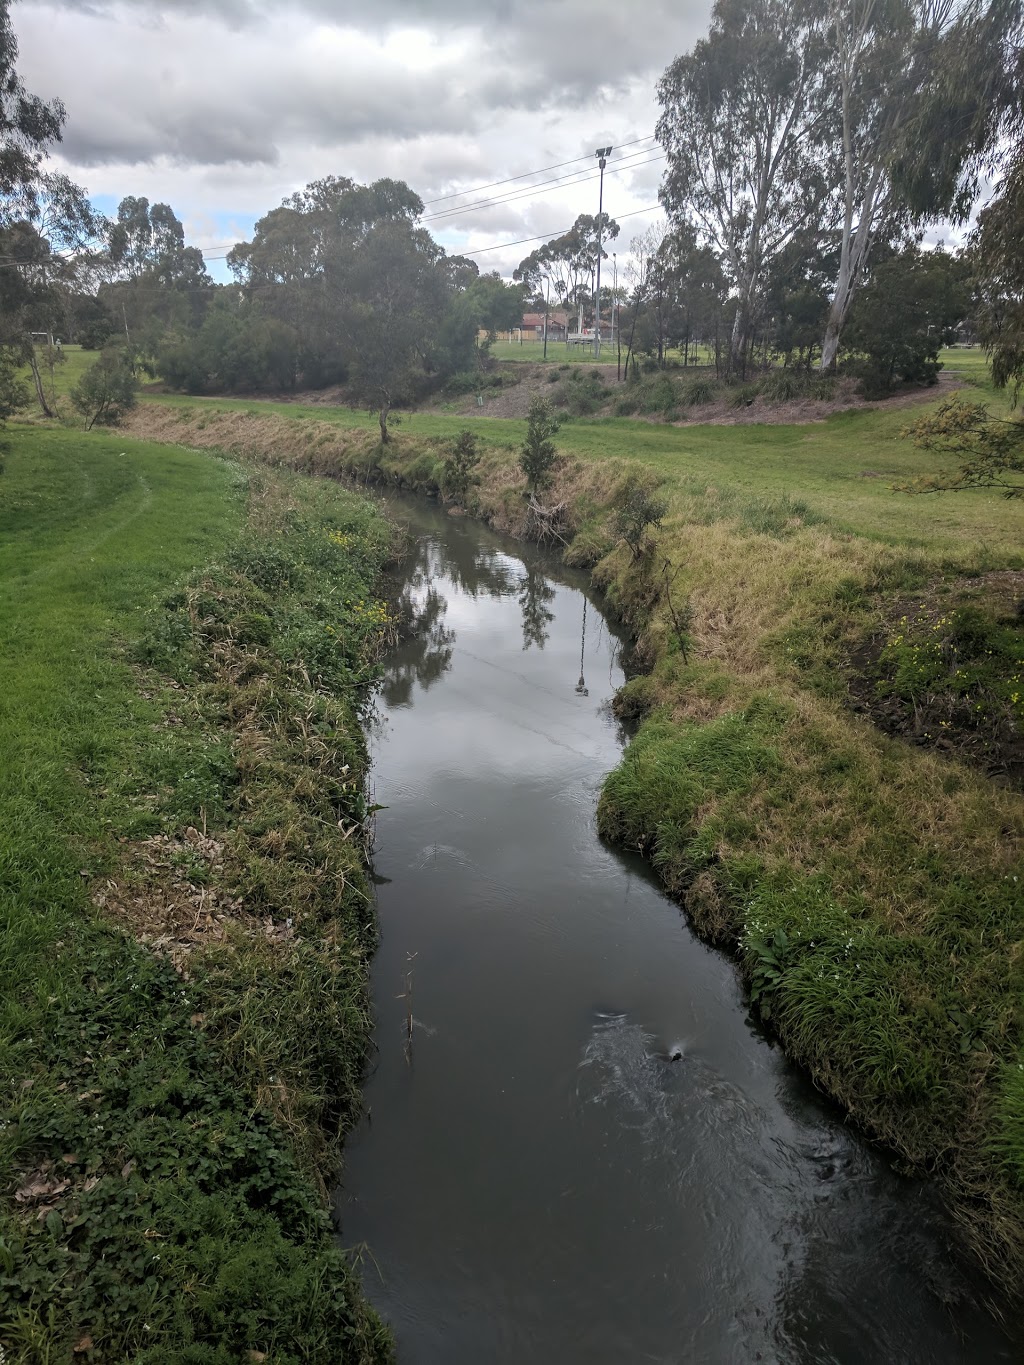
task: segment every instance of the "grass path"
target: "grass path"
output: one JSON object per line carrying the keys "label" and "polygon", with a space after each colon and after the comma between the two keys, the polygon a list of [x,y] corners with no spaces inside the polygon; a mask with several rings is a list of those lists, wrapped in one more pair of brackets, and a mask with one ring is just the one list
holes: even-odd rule
{"label": "grass path", "polygon": [[[313,608],[346,625],[333,581],[361,599],[388,545],[350,495],[300,480],[265,482],[225,459],[155,444],[39,427],[14,428],[1,484],[0,609],[5,645],[0,672],[0,1203],[0,1340],[6,1365],[134,1360],[142,1365],[231,1365],[240,1360],[334,1362],[342,1338],[358,1363],[385,1360],[389,1346],[377,1320],[365,1310],[317,1190],[334,1157],[332,1134],[353,1094],[366,1047],[365,947],[349,934],[344,889],[366,921],[360,852],[340,839],[337,816],[358,801],[363,747],[344,659],[311,660],[323,631],[299,598],[261,592],[246,571],[301,579]],[[262,850],[256,823],[290,831],[332,875],[320,901],[295,849]],[[209,946],[187,942],[205,907]],[[261,642],[256,658],[237,643],[245,629]],[[259,493],[260,536],[246,528]],[[154,952],[138,940],[141,933],[173,947]],[[344,552],[328,539],[345,525]],[[309,683],[333,668],[334,685]],[[272,722],[253,709],[262,695]],[[236,686],[247,670],[251,694]]]}

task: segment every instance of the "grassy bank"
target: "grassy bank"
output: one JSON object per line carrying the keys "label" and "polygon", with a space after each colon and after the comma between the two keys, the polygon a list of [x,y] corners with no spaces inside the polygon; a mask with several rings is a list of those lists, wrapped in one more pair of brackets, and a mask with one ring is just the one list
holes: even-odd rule
{"label": "grassy bank", "polygon": [[[980,1260],[1005,1285],[1024,1290],[1024,804],[1018,791],[987,778],[983,764],[889,737],[857,710],[858,661],[870,640],[889,630],[900,602],[925,598],[953,620],[973,585],[998,577],[1003,598],[1022,577],[1020,506],[983,492],[932,500],[897,494],[892,483],[936,471],[936,457],[899,438],[906,414],[881,408],[804,426],[667,428],[612,421],[573,424],[557,437],[563,457],[549,501],[564,504],[568,559],[591,568],[613,608],[632,626],[650,671],[627,686],[618,705],[643,723],[623,762],[606,784],[598,816],[605,835],[647,854],[702,933],[737,954],[756,1003],[791,1053],[858,1121],[917,1169],[938,1175]],[[223,445],[325,474],[343,472],[436,490],[450,428],[468,425],[483,438],[475,510],[501,528],[521,534],[528,528],[515,452],[522,424],[418,417],[382,453],[359,415],[175,403],[147,406],[137,420],[162,438]],[[614,533],[613,509],[637,476],[664,496],[668,509],[646,552],[635,559]],[[1001,618],[990,625],[1007,659],[1021,628]],[[1010,691],[999,700],[1019,729],[1024,709]]]}
{"label": "grassy bank", "polygon": [[354,1113],[367,1040],[366,969],[375,931],[363,864],[365,752],[357,714],[388,626],[372,584],[391,547],[391,529],[361,502],[333,487],[115,435],[93,435],[15,427],[2,481],[5,535],[0,548],[0,589],[8,639],[0,697],[0,807],[5,834],[0,869],[4,930],[0,947],[0,1170],[0,1337],[8,1362],[114,1361],[188,1362],[385,1360],[389,1346],[335,1243],[322,1188],[335,1171],[340,1134]]}

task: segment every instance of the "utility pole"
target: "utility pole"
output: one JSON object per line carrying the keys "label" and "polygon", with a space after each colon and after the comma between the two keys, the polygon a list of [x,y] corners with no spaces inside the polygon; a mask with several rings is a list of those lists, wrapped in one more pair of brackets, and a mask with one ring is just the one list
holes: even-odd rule
{"label": "utility pole", "polygon": [[548,329],[548,325],[550,301],[550,278],[545,278],[545,308],[543,338],[543,358],[545,362],[547,358]]}
{"label": "utility pole", "polygon": [[617,379],[621,381],[621,349],[617,324],[618,303],[617,298],[617,253],[613,253],[613,289],[612,312],[612,333],[616,344],[617,356]]}
{"label": "utility pole", "polygon": [[607,159],[612,150],[611,146],[596,150],[600,170],[597,257],[595,277],[594,306],[594,323],[595,331],[594,350],[595,360],[600,358],[600,315],[599,311],[601,260],[602,255],[603,177]]}

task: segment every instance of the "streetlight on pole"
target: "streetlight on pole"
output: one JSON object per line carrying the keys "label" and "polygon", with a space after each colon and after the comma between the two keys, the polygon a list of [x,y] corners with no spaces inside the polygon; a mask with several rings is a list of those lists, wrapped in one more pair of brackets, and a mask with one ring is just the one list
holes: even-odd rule
{"label": "streetlight on pole", "polygon": [[595,360],[600,358],[600,315],[599,311],[601,258],[602,257],[603,177],[607,159],[613,150],[610,146],[596,150],[595,154],[598,159],[600,171],[597,258],[595,277],[594,306],[594,325],[595,331],[594,350]]}

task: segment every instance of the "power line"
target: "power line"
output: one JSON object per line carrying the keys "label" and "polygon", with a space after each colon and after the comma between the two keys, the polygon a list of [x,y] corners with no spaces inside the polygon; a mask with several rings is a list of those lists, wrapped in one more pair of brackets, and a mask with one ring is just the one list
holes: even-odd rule
{"label": "power line", "polygon": [[[421,218],[421,222],[432,222],[442,219],[457,217],[463,213],[494,207],[532,197],[534,193],[547,192],[559,187],[568,188],[597,178],[597,174],[588,168],[586,172],[577,171],[568,176],[559,177],[497,198],[455,207]],[[638,161],[618,163],[609,170],[609,174],[632,170],[665,159],[665,153]]]}
{"label": "power line", "polygon": [[[571,230],[571,226],[554,230],[532,237],[505,242],[486,247],[457,252],[457,255],[468,257],[508,248],[514,246],[552,239]],[[120,281],[115,283],[129,285],[133,293],[155,293],[169,297],[195,293],[207,293],[216,287],[226,288],[232,286],[211,286],[189,287],[182,289],[135,285],[128,281]],[[651,212],[659,211],[663,206],[656,204],[617,215],[616,221]],[[238,289],[244,288],[239,284]]]}
{"label": "power line", "polygon": [[[457,206],[429,215],[424,215],[419,221],[428,222],[481,208],[490,207],[528,197],[535,190],[562,182],[585,184],[587,179],[595,178],[594,174],[584,175],[581,169],[536,185],[523,187],[523,192],[500,197],[475,204]],[[423,201],[425,207],[431,204],[497,187],[582,162],[591,162],[593,154],[589,154],[484,185]],[[208,254],[223,249],[229,250],[242,243],[234,242],[200,249],[205,260],[223,260],[227,257]],[[619,145],[619,149],[655,140],[652,134]],[[634,169],[648,162],[633,162],[631,166],[616,166],[616,170]],[[643,152],[631,153],[632,157],[640,156],[654,149],[646,148]],[[650,160],[663,159],[661,154]]]}
{"label": "power line", "polygon": [[[574,164],[580,161],[590,161],[593,153],[588,153],[583,156],[515,176],[469,189],[451,193],[424,201],[424,206],[469,194],[477,193],[506,184]],[[652,141],[656,135],[652,134],[618,145],[622,147],[628,147],[647,141]]]}
{"label": "power line", "polygon": [[[482,248],[453,252],[459,256],[472,256],[528,243],[553,239],[571,230],[572,225],[564,228],[556,229],[531,237],[505,242]],[[615,221],[617,221],[642,214],[660,210],[662,205],[656,204],[639,209],[616,215]]]}
{"label": "power line", "polygon": [[[456,253],[462,256],[472,256],[532,242],[552,239],[571,230],[571,226],[563,229],[558,229],[533,237],[502,243],[487,247],[463,251]],[[658,204],[618,215],[615,221],[650,212],[660,210],[662,206]]]}

